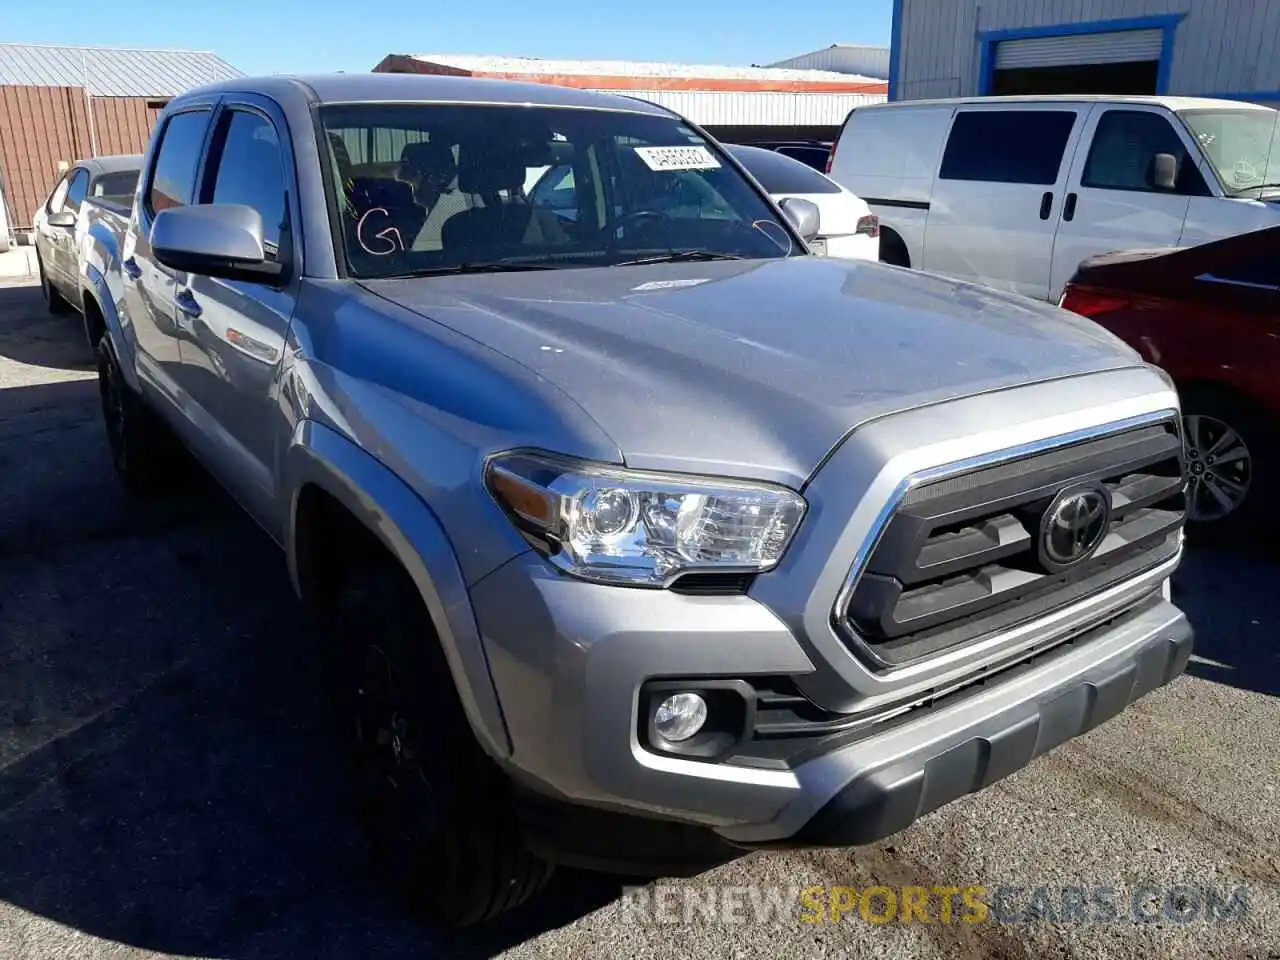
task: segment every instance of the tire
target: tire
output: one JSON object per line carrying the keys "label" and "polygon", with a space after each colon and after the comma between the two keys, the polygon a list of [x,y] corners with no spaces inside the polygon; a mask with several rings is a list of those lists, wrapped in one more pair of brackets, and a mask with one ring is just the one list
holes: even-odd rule
{"label": "tire", "polygon": [[548,882],[554,867],[528,850],[517,820],[510,783],[479,746],[466,719],[432,623],[414,583],[398,564],[376,549],[348,566],[318,611],[329,635],[329,678],[354,801],[376,862],[416,913],[437,925],[457,929],[489,920],[528,900]]}
{"label": "tire", "polygon": [[37,261],[38,273],[42,296],[48,312],[53,315],[63,315],[69,310],[69,303],[57,292],[48,279],[42,259],[37,253]]}
{"label": "tire", "polygon": [[1232,393],[1208,387],[1190,387],[1181,392],[1189,478],[1187,535],[1192,542],[1238,545],[1257,539],[1259,534],[1275,528],[1280,517],[1274,492],[1280,488],[1280,427],[1257,407]]}
{"label": "tire", "polygon": [[910,269],[910,259],[904,242],[894,231],[881,229],[880,262]]}
{"label": "tire", "polygon": [[166,426],[125,381],[113,346],[108,335],[103,335],[98,342],[96,353],[100,402],[114,468],[127,492],[135,495],[154,496],[173,488],[177,470],[183,465],[180,448]]}

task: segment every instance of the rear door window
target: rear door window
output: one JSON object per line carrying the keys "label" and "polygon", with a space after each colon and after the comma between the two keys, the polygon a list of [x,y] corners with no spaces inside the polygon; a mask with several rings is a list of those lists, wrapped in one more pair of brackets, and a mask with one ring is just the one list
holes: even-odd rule
{"label": "rear door window", "polygon": [[209,117],[209,110],[199,110],[175,114],[166,123],[159,145],[145,199],[147,211],[153,215],[165,209],[191,204],[193,198],[196,174]]}
{"label": "rear door window", "polygon": [[1092,188],[1167,193],[1154,185],[1154,155],[1162,153],[1174,156],[1180,166],[1176,190],[1178,194],[1208,195],[1207,187],[1187,149],[1169,121],[1164,117],[1152,112],[1129,110],[1108,110],[1099,118],[1081,179],[1081,186]]}
{"label": "rear door window", "polygon": [[971,110],[958,113],[952,126],[943,157],[940,173],[942,179],[950,180],[1028,184],[1049,186],[1057,182],[1065,151],[1077,118],[1076,112],[1069,110]]}
{"label": "rear door window", "polygon": [[94,182],[91,191],[91,196],[97,199],[124,204],[131,203],[137,185],[138,171],[129,170],[101,174]]}

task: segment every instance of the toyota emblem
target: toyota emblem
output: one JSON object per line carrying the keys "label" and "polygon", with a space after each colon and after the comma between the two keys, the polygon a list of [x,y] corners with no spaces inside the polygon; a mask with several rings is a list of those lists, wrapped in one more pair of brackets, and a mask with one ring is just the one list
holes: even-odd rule
{"label": "toyota emblem", "polygon": [[1110,526],[1111,504],[1108,492],[1101,485],[1073,488],[1061,491],[1044,512],[1040,527],[1039,557],[1046,569],[1056,572],[1078,564],[1092,555],[1103,541]]}

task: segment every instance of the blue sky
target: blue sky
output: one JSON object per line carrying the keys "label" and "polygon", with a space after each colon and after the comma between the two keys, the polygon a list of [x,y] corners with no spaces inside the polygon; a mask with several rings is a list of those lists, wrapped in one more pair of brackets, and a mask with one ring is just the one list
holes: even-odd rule
{"label": "blue sky", "polygon": [[368,71],[387,53],[445,52],[737,64],[765,63],[839,42],[889,45],[891,0],[809,0],[797,6],[773,0],[644,0],[637,2],[576,3],[563,7],[512,0],[397,0],[119,0],[105,5],[99,0],[24,0],[21,11],[0,21],[0,38],[7,41],[212,50],[247,73]]}

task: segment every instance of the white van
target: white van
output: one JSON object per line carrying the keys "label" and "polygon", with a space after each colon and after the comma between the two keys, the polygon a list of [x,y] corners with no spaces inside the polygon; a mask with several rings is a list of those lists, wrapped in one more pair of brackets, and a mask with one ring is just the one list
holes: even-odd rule
{"label": "white van", "polygon": [[863,198],[881,219],[882,259],[1056,302],[1066,281],[1085,257],[1118,249],[1189,246],[1280,223],[1280,111],[1235,101],[1171,97],[1009,97],[899,102],[859,107],[849,115],[833,152],[830,177]]}

